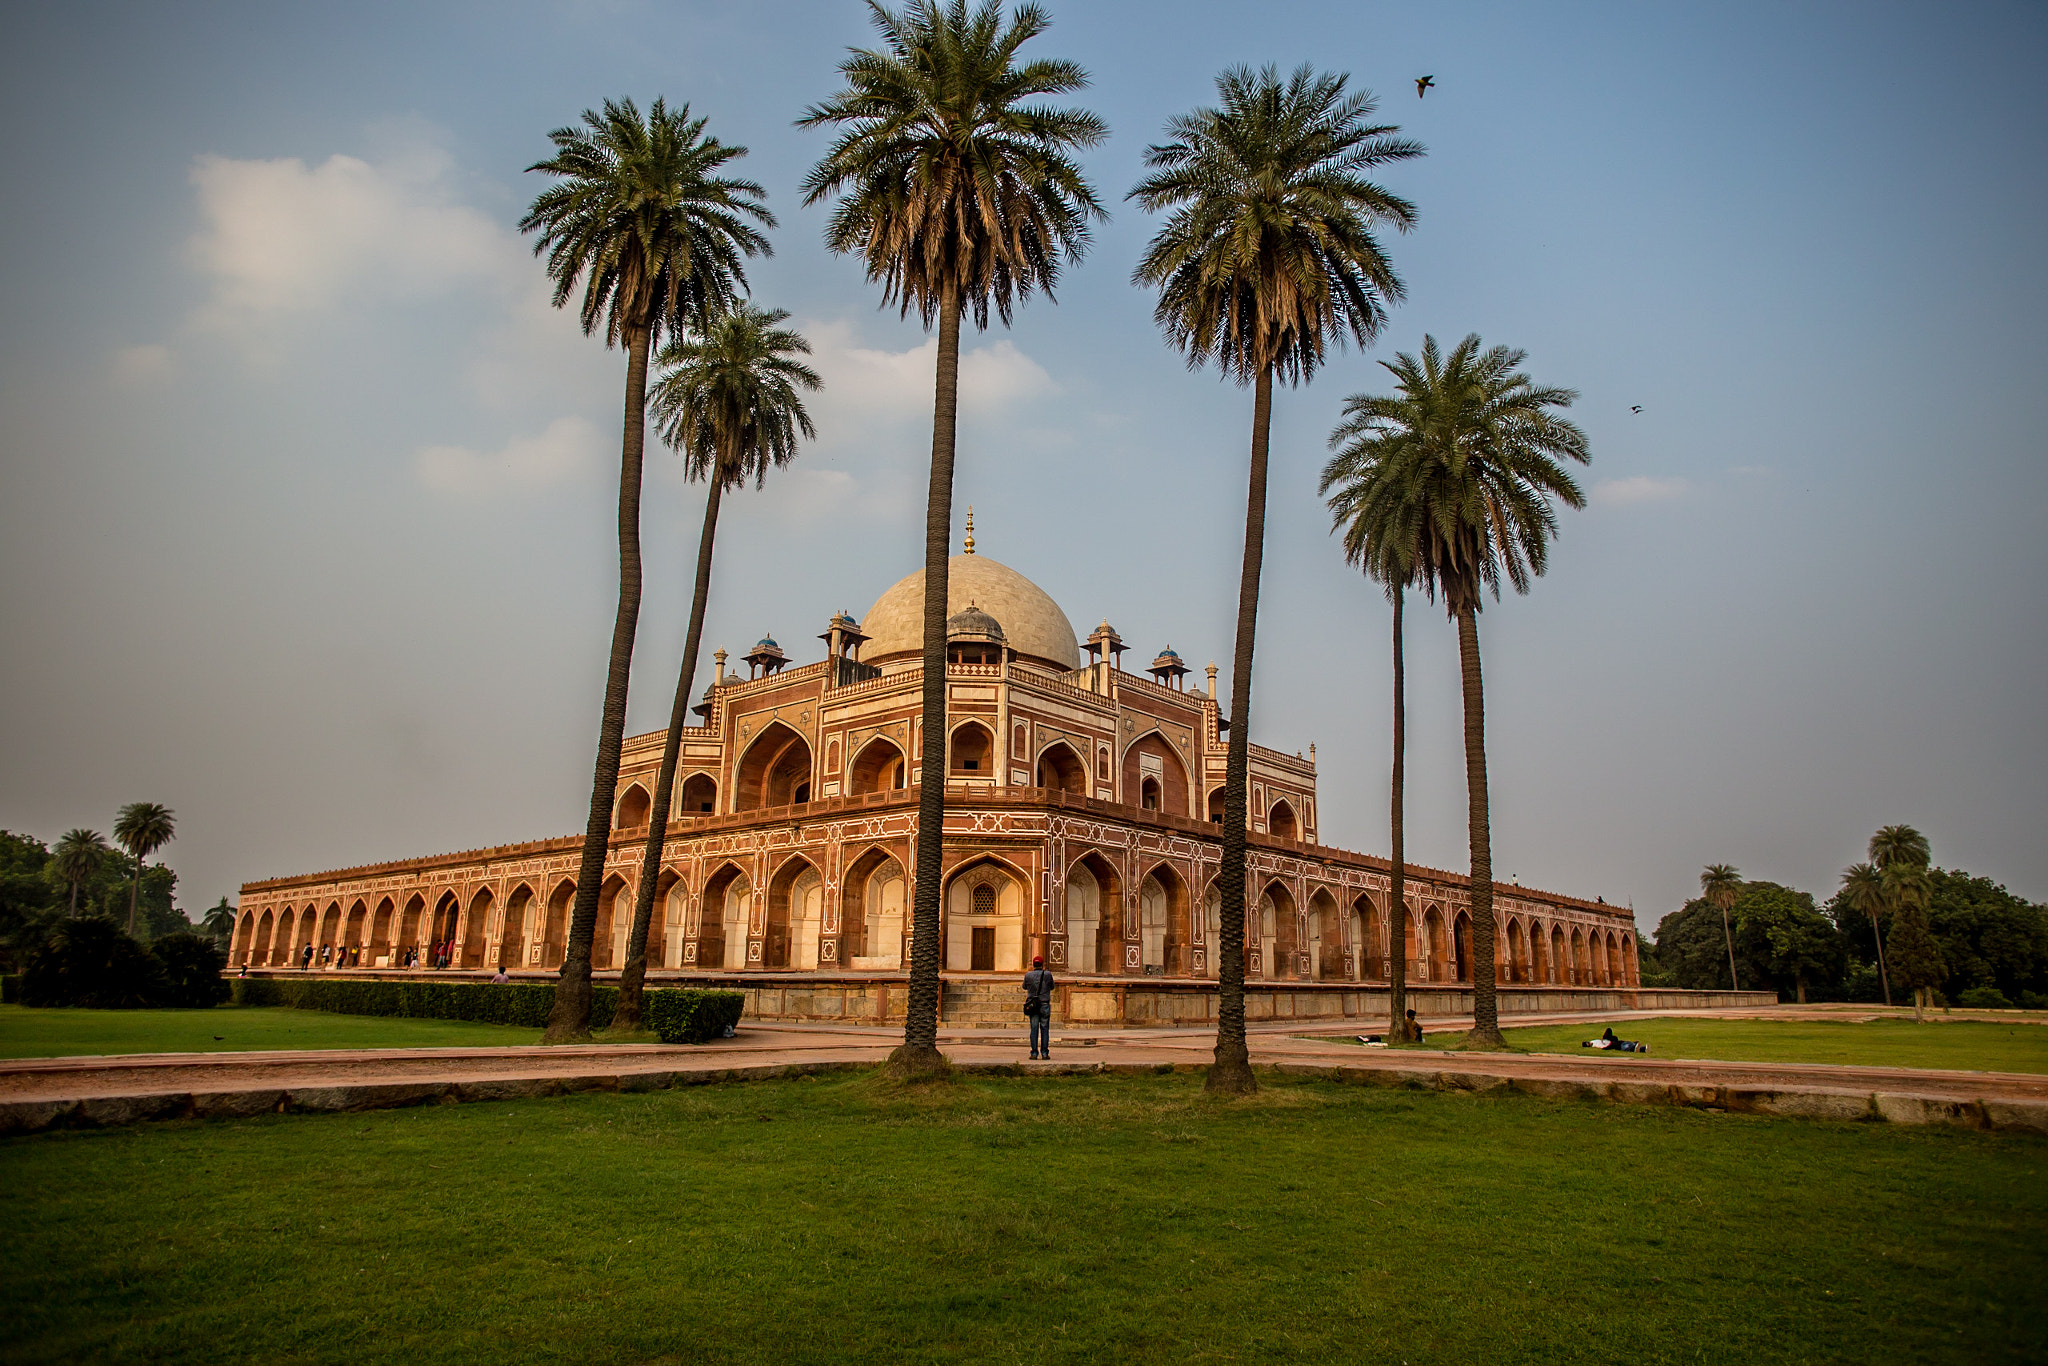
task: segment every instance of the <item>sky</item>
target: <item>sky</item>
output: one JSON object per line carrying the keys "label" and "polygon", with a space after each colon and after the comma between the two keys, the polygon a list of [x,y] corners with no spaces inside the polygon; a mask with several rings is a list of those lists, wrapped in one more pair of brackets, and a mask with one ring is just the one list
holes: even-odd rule
{"label": "sky", "polygon": [[[1279,392],[1252,738],[1287,753],[1317,745],[1325,842],[1381,854],[1387,846],[1391,623],[1384,597],[1344,564],[1314,486],[1345,397],[1391,387],[1379,360],[1469,333],[1524,349],[1536,381],[1572,387],[1593,454],[1585,511],[1565,511],[1548,576],[1482,613],[1495,874],[1632,907],[1646,929],[1685,900],[1710,861],[1827,897],[1879,824],[1919,825],[1937,858],[2047,901],[2048,474],[2042,432],[2048,282],[2048,11],[2037,5],[1055,3],[1037,52],[1082,62],[1112,136],[1083,160],[1111,216],[1057,292],[966,343],[956,508],[975,505],[978,549],[1039,582],[1082,632],[1107,617],[1141,658],[1170,643],[1195,667],[1230,655],[1250,418],[1249,394],[1168,349],[1130,272],[1157,223],[1124,198],[1167,118],[1213,100],[1215,73],[1241,63],[1346,71],[1428,155],[1381,176],[1420,216],[1385,246],[1408,291],[1372,350],[1339,352],[1309,386]],[[821,241],[824,212],[798,203],[825,136],[793,125],[872,30],[850,2],[47,6],[16,12],[0,60],[0,109],[15,132],[0,255],[0,826],[49,840],[145,799],[175,808],[181,903],[195,913],[250,879],[576,832],[585,810],[616,584],[614,520],[623,359],[558,311],[517,227],[551,131],[611,97],[687,102],[770,193],[774,254],[748,268],[755,300],[788,311],[816,348],[818,440],[764,488],[725,501],[706,643],[738,651],[770,632],[804,660],[834,610],[858,614],[919,563],[934,345]],[[1409,615],[1409,857],[1430,866],[1467,862],[1455,637],[1439,609]],[[628,728],[666,723],[703,496],[657,448],[646,483],[647,579]]]}

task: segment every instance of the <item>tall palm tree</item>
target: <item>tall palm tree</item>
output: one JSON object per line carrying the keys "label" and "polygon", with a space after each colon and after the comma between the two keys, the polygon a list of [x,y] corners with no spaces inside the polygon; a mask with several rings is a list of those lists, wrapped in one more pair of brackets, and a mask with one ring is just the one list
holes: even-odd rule
{"label": "tall palm tree", "polygon": [[1381,365],[1396,379],[1396,394],[1355,396],[1347,405],[1350,424],[1381,433],[1386,497],[1419,507],[1414,576],[1434,600],[1440,594],[1457,628],[1460,654],[1468,805],[1469,879],[1475,1024],[1470,1037],[1476,1047],[1501,1047],[1495,974],[1496,941],[1484,727],[1484,693],[1476,618],[1488,591],[1498,600],[1502,580],[1523,594],[1547,568],[1549,542],[1558,529],[1552,500],[1577,509],[1586,499],[1563,461],[1590,462],[1585,434],[1557,412],[1577,399],[1573,390],[1535,385],[1519,368],[1526,353],[1501,345],[1482,351],[1479,337],[1470,334],[1446,355],[1429,336],[1419,358],[1404,352]]}
{"label": "tall palm tree", "polygon": [[701,642],[718,518],[724,491],[743,486],[750,476],[758,488],[770,467],[784,467],[795,457],[799,438],[816,436],[800,393],[822,388],[820,376],[794,357],[812,350],[799,332],[781,327],[789,313],[744,305],[710,320],[700,334],[672,340],[655,359],[665,373],[653,388],[652,403],[664,440],[684,456],[686,477],[708,483],[691,612],[650,818],[650,828],[634,907],[613,1030],[627,1033],[641,1028],[645,956],[681,744]]}
{"label": "tall palm tree", "polygon": [[870,0],[870,16],[883,41],[876,49],[854,49],[840,67],[845,88],[807,111],[798,126],[835,128],[838,137],[805,182],[806,205],[839,199],[824,235],[832,252],[858,256],[886,300],[938,330],[933,431],[926,515],[920,794],[911,963],[904,1044],[891,1061],[900,1076],[934,1074],[947,1065],[937,1048],[945,763],[945,643],[961,319],[964,311],[985,330],[991,306],[1006,326],[1015,307],[1039,290],[1051,298],[1063,263],[1077,264],[1090,241],[1089,220],[1106,216],[1072,153],[1103,141],[1107,126],[1092,113],[1038,102],[1086,88],[1089,77],[1077,63],[1057,60],[1017,61],[1021,45],[1050,27],[1049,15],[1035,3],[1020,4],[1005,23],[1000,0],[987,0],[970,11],[965,1],[915,0],[898,13]]}
{"label": "tall palm tree", "polygon": [[76,916],[79,886],[96,871],[104,857],[113,851],[99,832],[84,828],[73,828],[60,837],[53,850],[52,866],[55,873],[67,882],[69,889],[67,915]]}
{"label": "tall palm tree", "polygon": [[206,911],[200,923],[202,928],[219,941],[224,950],[231,946],[236,920],[236,910],[229,903],[224,894],[215,905]]}
{"label": "tall palm tree", "polygon": [[1879,910],[1889,910],[1889,895],[1880,869],[1870,862],[1863,862],[1846,868],[1842,874],[1841,893],[1844,904],[1867,915],[1871,923],[1885,1005],[1892,1005],[1885,963],[1883,939],[1878,919]]}
{"label": "tall palm tree", "polygon": [[1881,872],[1902,864],[1926,868],[1931,862],[1931,848],[1926,836],[1910,825],[1896,824],[1883,827],[1873,834],[1868,847],[1869,860]]}
{"label": "tall palm tree", "polygon": [[1311,380],[1330,346],[1352,339],[1363,349],[1384,328],[1386,303],[1405,294],[1373,230],[1383,224],[1405,231],[1415,220],[1414,206],[1365,177],[1372,167],[1421,155],[1422,147],[1369,120],[1377,105],[1370,92],[1347,93],[1345,75],[1319,75],[1305,64],[1283,81],[1274,67],[1229,69],[1216,79],[1219,104],[1170,119],[1167,142],[1147,148],[1148,175],[1129,194],[1150,212],[1170,212],[1134,272],[1134,283],[1158,289],[1154,320],[1194,369],[1214,359],[1223,374],[1254,391],[1244,543],[1234,647],[1220,893],[1218,1036],[1207,1089],[1234,1095],[1256,1090],[1245,1041],[1243,997],[1248,748],[1256,625],[1261,579],[1273,383],[1276,378],[1292,385]]}
{"label": "tall palm tree", "polygon": [[1932,991],[1944,978],[1944,964],[1927,920],[1934,886],[1926,863],[1898,857],[1886,865],[1881,874],[1888,901],[1892,907],[1891,948],[1892,965],[1913,993],[1916,1021],[1925,1021],[1925,1008],[1931,1004]]}
{"label": "tall palm tree", "polygon": [[128,932],[131,936],[135,933],[139,903],[139,886],[145,858],[171,841],[175,834],[175,817],[171,809],[158,803],[139,802],[126,805],[119,811],[114,829],[115,837],[134,859]]}
{"label": "tall palm tree", "polygon": [[556,155],[529,168],[560,179],[537,196],[519,228],[537,234],[534,253],[545,256],[557,308],[566,305],[582,285],[579,317],[586,335],[602,329],[607,345],[623,346],[627,359],[618,519],[619,591],[591,796],[565,956],[544,1041],[560,1042],[589,1036],[591,942],[609,836],[641,590],[639,523],[648,361],[656,341],[722,309],[746,286],[742,257],[768,253],[769,245],[756,225],[775,226],[759,184],[718,174],[726,164],[747,153],[704,134],[705,119],[691,120],[687,104],[673,111],[657,98],[644,119],[629,98],[583,114],[583,123],[550,132]]}
{"label": "tall palm tree", "polygon": [[1740,990],[1729,917],[1729,910],[1742,893],[1743,881],[1739,873],[1731,864],[1713,864],[1704,868],[1700,878],[1700,884],[1704,898],[1720,912],[1731,973],[1731,987]]}
{"label": "tall palm tree", "polygon": [[1333,432],[1330,443],[1338,451],[1324,468],[1319,488],[1344,534],[1346,560],[1383,586],[1392,605],[1393,718],[1390,817],[1389,1036],[1401,1033],[1405,1019],[1405,674],[1403,622],[1405,591],[1414,585],[1426,508],[1414,497],[1415,483],[1404,477],[1402,455],[1410,437],[1403,426],[1383,420],[1370,396],[1358,395],[1347,403],[1346,420]]}

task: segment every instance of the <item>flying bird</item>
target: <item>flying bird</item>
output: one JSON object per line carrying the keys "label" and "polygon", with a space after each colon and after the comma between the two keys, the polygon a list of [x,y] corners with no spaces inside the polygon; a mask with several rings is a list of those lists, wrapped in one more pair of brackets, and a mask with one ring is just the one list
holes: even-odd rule
{"label": "flying bird", "polygon": [[1643,410],[1642,405],[1632,405],[1631,408],[1632,413],[1640,414]]}
{"label": "flying bird", "polygon": [[1426,75],[1416,79],[1418,98],[1424,97],[1426,90],[1435,84],[1433,75]]}

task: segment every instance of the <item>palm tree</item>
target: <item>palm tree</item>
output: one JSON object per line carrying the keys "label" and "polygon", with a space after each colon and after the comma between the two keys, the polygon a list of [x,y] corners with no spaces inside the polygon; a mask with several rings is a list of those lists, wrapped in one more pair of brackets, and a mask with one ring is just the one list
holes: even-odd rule
{"label": "palm tree", "polygon": [[1577,509],[1585,497],[1561,460],[1590,461],[1585,434],[1556,412],[1577,399],[1569,389],[1536,386],[1518,368],[1526,353],[1500,345],[1482,352],[1479,337],[1469,334],[1446,356],[1428,336],[1419,359],[1405,352],[1383,365],[1398,383],[1395,395],[1358,395],[1346,405],[1350,424],[1379,434],[1386,498],[1417,506],[1413,576],[1434,600],[1440,593],[1457,627],[1460,652],[1468,806],[1469,878],[1475,1023],[1469,1040],[1477,1047],[1502,1047],[1498,1024],[1489,803],[1484,736],[1484,694],[1476,619],[1487,591],[1498,599],[1502,579],[1523,594],[1547,568],[1549,542],[1558,529],[1551,499]]}
{"label": "palm tree", "polygon": [[921,785],[905,1042],[891,1060],[899,1075],[934,1075],[947,1065],[937,1046],[945,758],[945,642],[961,318],[965,311],[985,330],[991,305],[1004,325],[1035,290],[1051,298],[1063,263],[1077,264],[1089,243],[1089,220],[1106,216],[1072,154],[1107,137],[1106,125],[1090,112],[1036,102],[1086,88],[1088,74],[1076,63],[1054,60],[1016,61],[1020,46],[1050,27],[1049,15],[1035,3],[1019,5],[1005,24],[999,0],[987,0],[970,12],[965,1],[915,0],[898,13],[870,1],[871,18],[883,41],[877,49],[855,49],[839,68],[846,88],[807,111],[798,126],[836,128],[838,137],[805,182],[805,204],[839,198],[825,233],[831,251],[861,257],[870,281],[906,316],[914,309],[938,334],[933,433],[926,519],[923,640]]}
{"label": "palm tree", "polygon": [[201,920],[201,927],[220,942],[224,949],[231,947],[237,914],[224,894],[215,905],[207,910]]}
{"label": "palm tree", "polygon": [[566,305],[581,284],[580,321],[587,335],[602,327],[607,345],[623,345],[627,360],[618,520],[619,591],[591,796],[566,952],[544,1041],[557,1042],[588,1037],[591,944],[610,828],[641,589],[639,519],[648,361],[661,334],[675,332],[724,308],[745,285],[743,256],[768,253],[768,242],[755,225],[774,226],[759,184],[717,174],[725,164],[747,153],[704,135],[705,119],[690,120],[687,104],[673,111],[657,98],[644,120],[631,99],[606,102],[602,113],[585,111],[582,127],[561,127],[549,135],[557,154],[529,168],[561,179],[538,195],[519,228],[536,233],[535,254],[545,254],[555,307]]}
{"label": "palm tree", "polygon": [[1369,122],[1377,104],[1369,92],[1345,93],[1345,75],[1318,75],[1305,64],[1283,82],[1274,67],[1230,69],[1216,78],[1220,104],[1170,119],[1167,142],[1147,149],[1148,175],[1129,194],[1150,212],[1171,211],[1134,272],[1134,283],[1158,288],[1154,319],[1194,369],[1213,359],[1223,374],[1254,391],[1245,533],[1234,647],[1220,888],[1219,1026],[1207,1089],[1235,1095],[1256,1090],[1245,1041],[1243,996],[1248,747],[1256,623],[1261,578],[1273,382],[1309,381],[1332,344],[1368,345],[1384,326],[1386,303],[1405,294],[1373,231],[1384,223],[1404,231],[1414,222],[1414,207],[1363,175],[1372,167],[1423,154],[1419,144],[1392,136],[1398,129]]}
{"label": "palm tree", "polygon": [[135,934],[139,901],[139,886],[145,858],[172,840],[175,834],[175,817],[171,809],[156,803],[138,802],[121,807],[114,829],[115,837],[135,860],[131,891],[131,903],[127,929],[131,936]]}
{"label": "palm tree", "polygon": [[1924,1021],[1933,989],[1941,983],[1946,972],[1938,945],[1929,927],[1927,914],[1933,891],[1932,879],[1925,863],[1896,858],[1882,869],[1883,885],[1894,913],[1891,930],[1891,960],[1903,983],[1913,991],[1916,1021]]}
{"label": "palm tree", "polygon": [[1896,865],[1905,864],[1924,868],[1930,865],[1931,848],[1926,837],[1911,825],[1898,824],[1881,827],[1871,838],[1868,848],[1869,860],[1881,873]]}
{"label": "palm tree", "polygon": [[73,828],[60,837],[53,851],[52,867],[57,876],[64,879],[70,888],[67,915],[76,916],[79,886],[96,871],[103,858],[113,851],[99,832],[83,828]]}
{"label": "palm tree", "polygon": [[1377,416],[1374,400],[1360,394],[1347,402],[1347,419],[1333,432],[1330,444],[1339,450],[1323,470],[1319,491],[1327,497],[1336,525],[1343,529],[1346,560],[1383,585],[1392,605],[1393,721],[1390,817],[1391,872],[1389,894],[1390,997],[1389,1036],[1401,1034],[1405,1020],[1405,679],[1403,619],[1405,591],[1414,585],[1420,534],[1427,509],[1412,497],[1413,483],[1401,477],[1406,430]]}
{"label": "palm tree", "polygon": [[1718,909],[1722,918],[1731,974],[1731,985],[1734,990],[1740,990],[1728,911],[1742,893],[1743,881],[1739,873],[1732,865],[1715,864],[1705,867],[1700,877],[1701,892],[1707,901]]}
{"label": "palm tree", "polygon": [[1866,914],[1870,919],[1885,1003],[1888,1007],[1892,1004],[1885,964],[1882,933],[1879,926],[1878,912],[1889,909],[1889,895],[1880,869],[1869,861],[1846,868],[1842,875],[1841,894],[1842,902],[1852,909]]}
{"label": "palm tree", "polygon": [[743,486],[750,476],[758,488],[770,467],[784,467],[795,457],[799,437],[816,436],[800,392],[823,387],[818,374],[793,357],[810,354],[810,345],[797,331],[780,327],[789,313],[746,305],[707,322],[701,335],[673,339],[655,359],[665,373],[653,389],[652,402],[664,440],[684,456],[686,476],[708,482],[690,618],[651,812],[649,830],[612,1029],[623,1034],[641,1028],[646,946],[663,855],[675,775],[701,641],[718,517],[724,490]]}

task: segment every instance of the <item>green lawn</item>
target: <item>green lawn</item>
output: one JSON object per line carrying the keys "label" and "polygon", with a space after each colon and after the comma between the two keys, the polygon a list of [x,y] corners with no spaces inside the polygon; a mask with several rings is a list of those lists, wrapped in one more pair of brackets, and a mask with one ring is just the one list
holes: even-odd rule
{"label": "green lawn", "polygon": [[48,1057],[137,1053],[212,1052],[290,1049],[453,1047],[538,1044],[539,1030],[455,1021],[360,1016],[280,1008],[217,1007],[210,1010],[118,1010],[40,1009],[0,1005],[0,1058]]}
{"label": "green lawn", "polygon": [[[2048,1073],[2048,1024],[1939,1021],[1922,1024],[1886,1018],[1867,1023],[1653,1018],[1613,1025],[1618,1036],[1650,1043],[1652,1057],[1767,1062],[1818,1063]],[[1511,1045],[1532,1051],[1582,1054],[1581,1041],[1599,1037],[1603,1025],[1575,1024],[1504,1030]]]}
{"label": "green lawn", "polygon": [[911,1096],[867,1072],[829,1078],[532,1101],[53,1133],[0,1142],[9,1237],[0,1241],[0,1360],[810,1363],[814,1362],[1667,1361],[2040,1361],[2048,1358],[2048,1144],[2026,1137],[1274,1081],[1251,1102],[1210,1102],[1194,1076],[978,1079]]}

